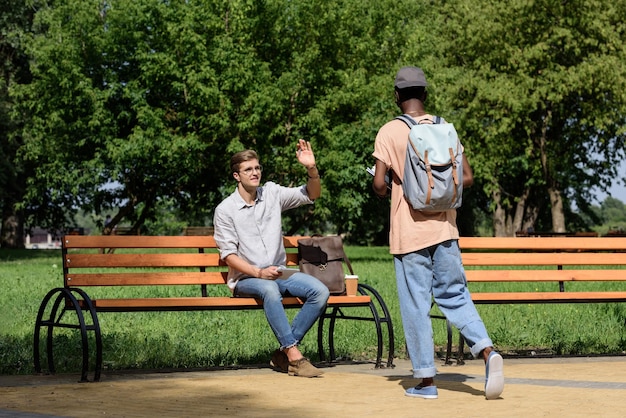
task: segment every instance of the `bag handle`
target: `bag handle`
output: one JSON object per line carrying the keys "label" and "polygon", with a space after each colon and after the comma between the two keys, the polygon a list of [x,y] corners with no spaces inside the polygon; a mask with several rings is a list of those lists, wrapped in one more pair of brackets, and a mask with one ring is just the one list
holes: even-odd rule
{"label": "bag handle", "polygon": [[354,275],[354,272],[351,264],[348,257],[343,248],[343,244],[341,250],[343,255],[343,259],[347,265],[351,275]]}

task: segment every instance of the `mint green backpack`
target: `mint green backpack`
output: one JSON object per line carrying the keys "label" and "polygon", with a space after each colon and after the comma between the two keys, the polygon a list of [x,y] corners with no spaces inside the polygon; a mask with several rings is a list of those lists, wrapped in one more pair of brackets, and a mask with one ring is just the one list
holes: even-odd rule
{"label": "mint green backpack", "polygon": [[460,207],[462,203],[463,179],[462,153],[463,149],[453,124],[447,123],[437,115],[431,123],[417,123],[411,116],[404,114],[396,118],[406,123],[410,129],[402,186],[404,195],[414,209],[422,211],[443,211]]}

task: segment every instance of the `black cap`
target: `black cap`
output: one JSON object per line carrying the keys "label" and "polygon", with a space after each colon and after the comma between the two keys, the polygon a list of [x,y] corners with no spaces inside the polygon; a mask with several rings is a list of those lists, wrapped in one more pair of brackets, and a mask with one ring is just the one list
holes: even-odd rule
{"label": "black cap", "polygon": [[394,84],[397,89],[402,89],[412,87],[426,87],[427,85],[426,79],[423,71],[419,68],[411,66],[407,66],[401,68],[398,72],[395,79],[395,84]]}

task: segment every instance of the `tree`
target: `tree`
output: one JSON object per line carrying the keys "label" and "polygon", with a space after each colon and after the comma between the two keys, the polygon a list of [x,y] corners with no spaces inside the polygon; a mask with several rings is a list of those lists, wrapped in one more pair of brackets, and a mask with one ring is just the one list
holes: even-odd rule
{"label": "tree", "polygon": [[404,47],[407,34],[404,21],[398,24],[396,16],[388,12],[391,8],[400,16],[415,5],[385,1],[369,4],[354,2],[323,2],[290,2],[292,6],[279,15],[276,25],[276,34],[271,37],[279,43],[272,45],[271,51],[281,51],[281,55],[275,61],[274,71],[280,75],[280,84],[290,91],[293,98],[293,112],[281,125],[293,127],[294,135],[312,138],[322,175],[323,197],[316,202],[314,215],[304,219],[291,218],[289,233],[294,233],[298,225],[306,223],[313,232],[328,231],[344,234],[349,242],[387,244],[388,220],[388,200],[379,201],[371,191],[371,179],[364,169],[373,164],[373,143],[377,130],[398,111],[393,100],[393,79],[396,69],[395,61]]}
{"label": "tree", "polygon": [[621,228],[622,230],[626,229],[626,204],[617,199],[607,197],[602,203],[600,207],[602,221],[609,226],[610,229],[615,228]]}
{"label": "tree", "polygon": [[[21,103],[20,111],[28,114],[31,123],[25,129],[28,139],[23,151],[25,159],[38,162],[38,169],[30,185],[27,200],[36,210],[32,222],[46,225],[63,224],[68,213],[78,208],[99,213],[113,208],[117,211],[110,225],[111,229],[123,219],[132,220],[135,230],[154,216],[159,200],[174,199],[192,219],[202,218],[218,198],[226,155],[232,145],[226,138],[236,138],[242,130],[232,128],[242,108],[232,101],[251,95],[244,90],[254,87],[253,80],[264,85],[265,69],[248,60],[250,47],[245,40],[234,39],[228,32],[244,23],[231,10],[252,11],[235,3],[221,10],[210,2],[171,4],[154,0],[102,2],[94,1],[65,0],[37,13],[38,35],[33,38],[29,50],[34,59],[34,81],[15,92]],[[235,33],[249,35],[247,28],[238,28]]]}
{"label": "tree", "polygon": [[[400,44],[393,43],[396,30],[386,8],[388,1],[373,9],[357,2],[223,2],[164,2],[157,0],[80,1],[60,0],[37,13],[37,34],[28,45],[33,61],[34,82],[15,90],[20,112],[29,116],[22,156],[39,167],[30,182],[26,201],[33,210],[32,224],[59,225],[77,208],[98,214],[116,208],[111,227],[123,220],[131,220],[136,229],[154,217],[161,202],[176,203],[182,216],[194,224],[212,217],[212,208],[235,186],[228,172],[228,156],[244,148],[255,148],[262,157],[267,179],[284,184],[302,184],[304,173],[294,158],[295,142],[300,136],[313,140],[325,183],[325,196],[313,207],[291,212],[285,219],[285,231],[322,231],[337,224],[340,233],[363,230],[380,234],[384,227],[373,212],[384,213],[385,207],[373,201],[365,168],[369,162],[375,129],[384,121],[379,112],[379,76],[391,72],[385,62],[396,56]],[[371,239],[370,233],[358,233],[359,240]]]}
{"label": "tree", "polygon": [[21,116],[12,117],[14,102],[8,92],[13,86],[30,82],[31,77],[28,58],[23,46],[23,39],[30,31],[33,19],[34,9],[39,2],[35,0],[26,1],[20,0],[0,0],[0,8],[4,11],[0,18],[0,59],[2,66],[0,89],[0,232],[0,247],[9,248],[20,248],[24,246],[24,211],[20,209],[19,204],[23,199],[26,187],[26,181],[33,169],[30,165],[21,161],[17,158],[17,154],[23,142],[20,132],[23,121]]}
{"label": "tree", "polygon": [[565,231],[565,207],[573,200],[581,210],[589,211],[591,184],[607,186],[615,179],[617,167],[609,162],[626,154],[625,131],[626,99],[625,88],[626,34],[620,29],[626,9],[625,1],[512,1],[486,2],[479,7],[474,3],[460,0],[447,2],[430,17],[436,34],[426,42],[422,42],[411,57],[426,57],[422,60],[433,82],[437,108],[446,110],[459,125],[479,183],[491,200],[496,235],[512,235],[516,230],[534,225],[544,206],[551,210],[551,230]]}

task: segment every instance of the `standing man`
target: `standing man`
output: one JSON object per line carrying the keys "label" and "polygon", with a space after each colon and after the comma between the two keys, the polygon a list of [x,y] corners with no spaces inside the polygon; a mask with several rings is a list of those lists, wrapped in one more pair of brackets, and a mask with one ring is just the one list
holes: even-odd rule
{"label": "standing man", "polygon": [[[282,234],[282,212],[306,204],[310,204],[321,195],[320,177],[310,143],[300,139],[297,146],[297,160],[307,168],[308,179],[306,184],[299,187],[284,187],[269,181],[261,187],[262,167],[256,152],[252,150],[240,151],[231,157],[231,174],[237,182],[237,189],[217,206],[214,218],[214,235],[221,257],[229,267],[228,284],[235,296],[255,297],[261,299],[267,320],[281,347],[273,353],[270,364],[276,369],[294,376],[315,377],[324,373],[315,367],[303,356],[298,347],[307,332],[325,310],[330,291],[324,284],[312,276],[298,272],[283,280],[279,266],[286,265],[286,255]],[[294,296],[304,299],[305,303],[290,325],[282,303],[283,296]]]}
{"label": "standing man", "polygon": [[[439,396],[434,382],[435,368],[433,334],[430,313],[433,298],[448,320],[458,328],[470,347],[474,357],[482,356],[486,365],[485,395],[487,399],[497,399],[504,388],[503,359],[494,349],[483,322],[472,301],[468,290],[458,242],[459,234],[456,222],[457,211],[453,209],[437,212],[415,211],[404,197],[401,182],[403,175],[408,143],[409,128],[403,121],[394,119],[382,126],[376,137],[373,155],[376,159],[376,169],[373,181],[373,191],[380,197],[387,197],[388,190],[384,175],[389,171],[392,176],[390,223],[390,251],[393,255],[402,320],[408,352],[412,363],[413,377],[422,379],[419,384],[405,391],[406,396],[434,399]],[[414,67],[403,67],[398,71],[395,81],[395,92],[396,102],[403,114],[408,114],[419,123],[433,123],[433,116],[427,113],[424,106],[427,96],[425,75],[421,69]],[[473,182],[473,173],[465,155],[463,155],[463,186],[468,188]]]}

